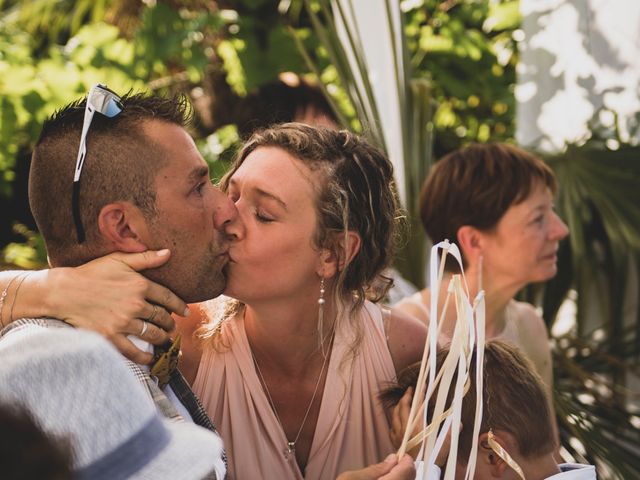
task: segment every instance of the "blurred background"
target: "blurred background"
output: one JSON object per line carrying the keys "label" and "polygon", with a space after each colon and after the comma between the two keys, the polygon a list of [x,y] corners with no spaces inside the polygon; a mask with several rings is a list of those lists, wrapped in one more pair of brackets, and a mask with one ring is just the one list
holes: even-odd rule
{"label": "blurred background", "polygon": [[640,43],[640,3],[635,0],[351,0],[141,1],[137,0],[0,0],[0,269],[46,267],[46,255],[28,207],[27,187],[30,153],[44,119],[65,104],[85,94],[93,83],[103,82],[118,93],[141,90],[189,96],[196,116],[191,132],[216,178],[221,176],[239,144],[253,129],[277,121],[294,119],[342,126],[362,133],[387,151],[395,166],[400,197],[406,211],[408,227],[396,267],[414,286],[424,286],[428,245],[417,217],[417,192],[432,163],[442,155],[469,142],[507,141],[538,153],[554,168],[560,185],[556,208],[572,232],[559,251],[559,274],[549,284],[530,286],[519,295],[540,307],[552,334],[556,381],[555,401],[566,457],[597,464],[600,478],[640,478],[640,412],[639,383],[640,324],[638,268],[640,264]]}

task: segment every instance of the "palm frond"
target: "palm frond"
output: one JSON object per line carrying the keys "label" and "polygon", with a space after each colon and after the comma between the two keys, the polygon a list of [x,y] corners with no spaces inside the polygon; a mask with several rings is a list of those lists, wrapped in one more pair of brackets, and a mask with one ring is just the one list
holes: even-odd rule
{"label": "palm frond", "polygon": [[[362,8],[362,4],[356,5],[351,0],[319,0],[315,2],[304,0],[314,30],[337,72],[342,87],[346,92],[362,126],[362,133],[385,150],[395,164],[400,199],[404,202],[409,231],[398,255],[396,265],[404,276],[418,286],[423,285],[427,245],[426,240],[418,221],[416,199],[421,184],[432,162],[433,129],[431,124],[433,116],[433,101],[428,80],[415,78],[410,61],[404,33],[404,17],[397,3],[388,0],[367,4],[367,8],[378,8],[387,21],[385,31],[378,33],[389,39],[394,92],[382,92],[380,83],[371,82],[371,63],[375,59],[365,49],[366,40],[360,30],[357,19],[357,8]],[[391,95],[391,108],[399,107],[399,125],[392,124],[389,119],[381,116],[380,99]],[[297,41],[312,71],[319,73],[312,59],[311,54],[302,48],[302,43]],[[391,142],[390,138],[400,139]]]}
{"label": "palm frond", "polygon": [[[579,461],[596,464],[601,478],[620,479],[640,478],[640,419],[632,409],[640,407],[640,394],[622,386],[621,377],[631,377],[640,378],[640,368],[637,362],[638,351],[635,339],[635,327],[629,327],[620,332],[620,337],[614,342],[603,337],[601,331],[597,329],[585,336],[570,334],[555,339],[554,360],[557,374],[555,381],[555,402],[563,443],[566,449]],[[617,350],[615,355],[611,354],[614,344]]]}

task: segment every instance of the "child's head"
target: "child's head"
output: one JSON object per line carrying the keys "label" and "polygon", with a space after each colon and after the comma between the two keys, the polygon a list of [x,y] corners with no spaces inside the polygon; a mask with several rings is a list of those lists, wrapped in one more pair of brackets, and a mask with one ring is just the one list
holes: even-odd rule
{"label": "child's head", "polygon": [[[478,459],[475,478],[482,478],[483,460],[494,464],[501,461],[488,446],[487,435],[491,428],[496,439],[509,454],[516,459],[535,459],[547,454],[551,454],[555,447],[548,401],[542,381],[531,363],[518,348],[501,341],[493,340],[485,345],[483,408],[484,412],[481,424],[478,451]],[[460,434],[458,448],[458,469],[464,471],[471,451],[476,398],[475,375],[475,356],[470,371],[470,388],[463,400],[461,416],[462,428]],[[398,376],[398,385],[389,388],[382,392],[381,399],[385,408],[392,408],[399,400],[409,387],[415,387],[419,372],[419,363],[409,367]],[[444,362],[449,350],[443,349],[438,352],[437,359],[438,369]],[[429,410],[433,410],[433,405],[429,405]],[[436,393],[431,398],[435,401]]]}

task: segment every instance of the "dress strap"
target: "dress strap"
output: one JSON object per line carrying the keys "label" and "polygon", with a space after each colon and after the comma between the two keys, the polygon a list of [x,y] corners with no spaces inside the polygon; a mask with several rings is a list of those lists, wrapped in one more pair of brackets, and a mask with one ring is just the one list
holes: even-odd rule
{"label": "dress strap", "polygon": [[389,331],[391,320],[391,308],[387,306],[380,306],[381,310],[383,323],[383,326],[385,337],[387,341],[387,345],[388,345],[389,337]]}

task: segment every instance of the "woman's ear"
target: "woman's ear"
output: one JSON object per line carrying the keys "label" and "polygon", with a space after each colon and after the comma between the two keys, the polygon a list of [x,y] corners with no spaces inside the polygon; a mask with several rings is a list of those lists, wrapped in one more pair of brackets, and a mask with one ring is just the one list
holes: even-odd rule
{"label": "woman's ear", "polygon": [[464,225],[459,228],[457,232],[457,242],[461,250],[464,257],[467,261],[475,263],[476,260],[482,255],[483,251],[482,233],[474,227],[468,225]]}
{"label": "woman's ear", "polygon": [[323,248],[321,252],[320,263],[318,273],[321,277],[331,278],[341,271],[350,263],[360,250],[361,244],[361,239],[358,233],[349,230],[346,235],[342,233],[336,233],[334,239],[335,249],[331,250],[327,248]]}
{"label": "woman's ear", "polygon": [[112,250],[129,253],[142,252],[148,250],[147,245],[143,238],[148,238],[146,222],[142,213],[138,208],[126,202],[116,202],[104,206],[100,212],[98,219],[98,228],[104,243]]}

